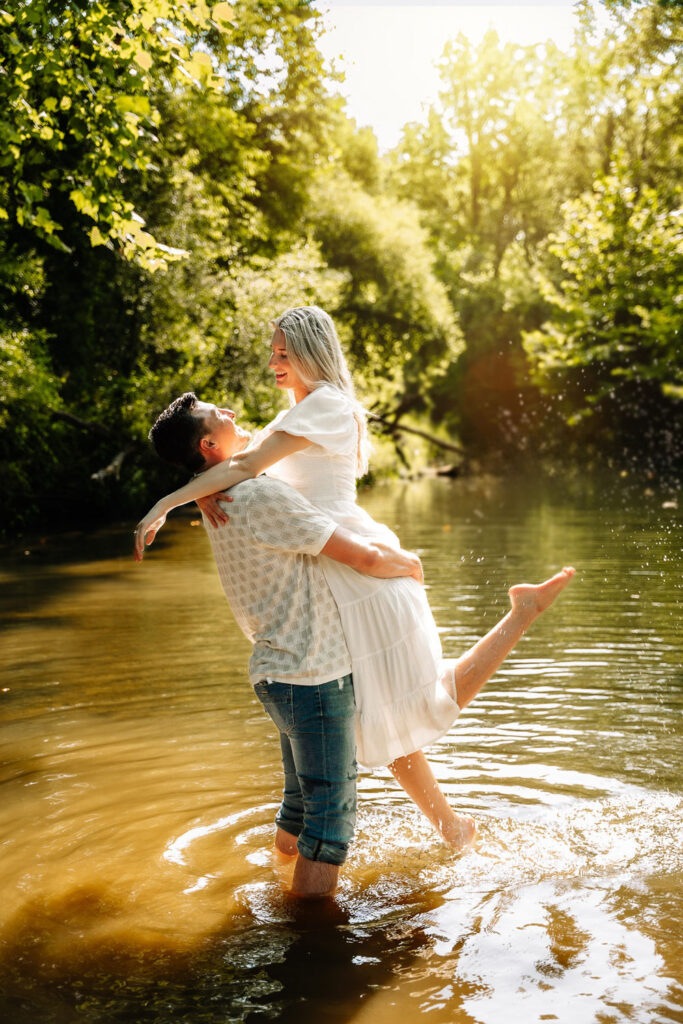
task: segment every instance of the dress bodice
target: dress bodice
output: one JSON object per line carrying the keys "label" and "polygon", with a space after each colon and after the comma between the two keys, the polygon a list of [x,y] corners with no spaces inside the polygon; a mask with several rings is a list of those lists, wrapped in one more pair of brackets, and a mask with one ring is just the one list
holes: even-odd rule
{"label": "dress bodice", "polygon": [[306,438],[312,442],[311,446],[282,459],[268,469],[267,474],[289,484],[314,504],[319,505],[331,502],[355,502],[356,494],[355,474],[358,444],[358,427],[351,400],[332,385],[322,385],[289,409],[280,413],[264,430],[264,434],[280,431]]}
{"label": "dress bodice", "polygon": [[267,470],[267,474],[290,485],[317,507],[328,514],[336,523],[364,536],[369,536],[398,547],[398,540],[388,528],[375,522],[356,502],[356,470],[359,440],[358,427],[352,400],[331,385],[322,385],[294,406],[278,415],[264,430],[264,434],[280,431],[307,438],[313,443],[307,448],[282,459]]}
{"label": "dress bodice", "polygon": [[315,505],[325,505],[329,503],[346,502],[355,503],[356,495],[355,472],[355,453],[344,455],[333,455],[316,443],[303,451],[294,453],[282,459],[268,469],[267,475],[287,483]]}

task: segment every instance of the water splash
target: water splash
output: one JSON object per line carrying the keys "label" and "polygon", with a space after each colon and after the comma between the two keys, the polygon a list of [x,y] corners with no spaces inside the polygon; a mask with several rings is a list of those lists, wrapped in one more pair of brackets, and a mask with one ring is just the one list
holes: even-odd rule
{"label": "water splash", "polygon": [[620,872],[642,875],[683,872],[683,798],[673,794],[647,791],[638,787],[624,786],[621,793],[594,800],[574,801],[568,806],[535,808],[535,818],[488,815],[479,819],[479,838],[474,849],[457,858],[437,839],[428,823],[410,807],[393,808],[390,815],[376,808],[362,813],[357,838],[346,870],[352,885],[360,887],[385,874],[403,878],[408,889],[429,885],[441,890],[456,885],[489,890],[540,883],[548,879],[612,876]]}

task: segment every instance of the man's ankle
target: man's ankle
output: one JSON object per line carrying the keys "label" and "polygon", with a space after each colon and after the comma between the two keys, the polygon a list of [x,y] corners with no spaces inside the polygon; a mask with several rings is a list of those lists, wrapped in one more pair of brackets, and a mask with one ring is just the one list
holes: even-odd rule
{"label": "man's ankle", "polygon": [[301,898],[326,898],[333,895],[337,886],[339,870],[339,866],[319,861],[311,861],[299,853],[295,868],[292,886],[292,894]]}

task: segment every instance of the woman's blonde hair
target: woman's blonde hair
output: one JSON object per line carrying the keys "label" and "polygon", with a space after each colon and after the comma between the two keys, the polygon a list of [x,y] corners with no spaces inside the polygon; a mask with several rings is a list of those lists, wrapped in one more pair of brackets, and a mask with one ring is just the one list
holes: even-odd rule
{"label": "woman's blonde hair", "polygon": [[367,472],[369,448],[365,408],[357,401],[353,383],[332,318],[319,306],[291,307],[272,321],[272,328],[281,330],[285,337],[287,356],[306,387],[312,391],[324,384],[331,384],[350,399],[358,428],[357,477]]}

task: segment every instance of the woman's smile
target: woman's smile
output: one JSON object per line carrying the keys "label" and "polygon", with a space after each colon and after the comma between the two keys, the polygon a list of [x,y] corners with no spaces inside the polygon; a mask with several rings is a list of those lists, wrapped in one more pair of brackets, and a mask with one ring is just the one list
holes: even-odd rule
{"label": "woman's smile", "polygon": [[297,402],[308,393],[308,389],[304,384],[298,373],[291,364],[288,355],[286,345],[286,339],[281,329],[276,329],[271,342],[271,356],[267,365],[273,370],[277,387],[293,391],[295,396]]}

